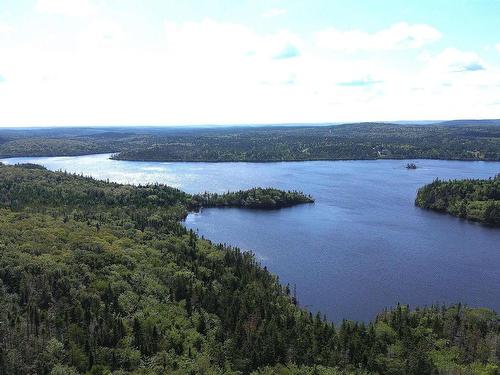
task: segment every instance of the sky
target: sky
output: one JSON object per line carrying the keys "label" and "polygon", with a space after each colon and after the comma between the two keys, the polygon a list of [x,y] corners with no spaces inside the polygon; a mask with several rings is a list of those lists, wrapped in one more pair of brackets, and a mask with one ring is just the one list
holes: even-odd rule
{"label": "sky", "polygon": [[439,120],[469,118],[500,118],[500,0],[307,0],[0,0],[0,126],[160,125],[306,123],[411,120]]}

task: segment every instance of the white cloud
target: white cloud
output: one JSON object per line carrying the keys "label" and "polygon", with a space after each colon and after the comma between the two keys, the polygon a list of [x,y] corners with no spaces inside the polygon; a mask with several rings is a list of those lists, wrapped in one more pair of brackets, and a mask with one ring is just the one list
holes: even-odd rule
{"label": "white cloud", "polygon": [[116,22],[109,20],[96,18],[91,21],[87,25],[79,34],[77,38],[81,49],[86,47],[91,48],[115,48],[120,46],[123,44],[125,36],[125,32],[122,26]]}
{"label": "white cloud", "polygon": [[344,31],[334,28],[330,28],[316,33],[315,40],[318,47],[323,48],[344,51],[355,51],[362,50],[366,51],[387,50],[398,50],[415,48],[419,48],[425,45],[436,41],[441,38],[441,33],[436,29],[431,26],[423,24],[416,24],[412,25],[402,22],[393,25],[387,29],[376,32],[371,34],[360,30],[352,30]]}
{"label": "white cloud", "polygon": [[170,22],[165,22],[165,32],[168,49],[170,53],[175,54],[191,55],[192,56],[201,55],[207,58],[218,56],[238,55],[251,54],[258,46],[258,39],[255,33],[247,27],[241,25],[228,23],[219,23],[209,19],[206,19],[201,22],[189,22],[181,24]]}
{"label": "white cloud", "polygon": [[499,44],[495,44],[497,45],[495,46],[497,51],[500,52],[500,43],[497,43]]}
{"label": "white cloud", "polygon": [[[398,96],[401,101],[406,97],[413,106],[414,111],[429,114],[428,118],[470,118],[475,117],[479,118],[498,117],[494,106],[490,105],[498,97],[500,84],[500,68],[485,63],[477,53],[470,51],[464,51],[454,48],[448,48],[434,55],[426,54],[421,56],[422,68],[411,75],[404,76],[389,89],[394,93],[401,92]],[[413,111],[406,105],[408,113]]]}
{"label": "white cloud", "polygon": [[6,23],[0,21],[0,36],[3,35],[5,35],[11,32],[12,31],[12,27]]}
{"label": "white cloud", "polygon": [[[248,121],[256,121],[254,108],[261,108],[270,121],[278,121],[287,108],[275,109],[273,102],[278,97],[285,98],[290,95],[284,87],[293,85],[295,79],[293,72],[297,59],[272,59],[278,53],[297,54],[285,48],[290,44],[299,47],[300,39],[287,31],[262,35],[246,26],[209,20],[177,24],[168,22],[165,26],[166,42],[153,48],[133,44],[129,38],[133,31],[112,20],[97,17],[84,22],[71,36],[60,34],[61,44],[49,36],[40,38],[30,46],[0,46],[0,55],[6,57],[2,59],[2,75],[9,78],[0,87],[0,124],[115,124],[222,123]],[[293,94],[294,106],[299,106],[300,95]],[[39,44],[45,44],[50,37],[50,48],[39,48]],[[272,85],[266,88],[262,81],[269,81]],[[284,99],[281,106],[289,101]]]}
{"label": "white cloud", "polygon": [[485,64],[478,54],[474,52],[461,51],[461,50],[454,48],[448,48],[432,58],[429,56],[423,59],[427,60],[428,65],[427,69],[437,73],[457,73],[478,72],[486,69]]}
{"label": "white cloud", "polygon": [[262,16],[264,18],[272,18],[277,17],[283,15],[287,13],[287,11],[286,9],[278,8],[274,8],[262,13],[261,17]]}
{"label": "white cloud", "polygon": [[298,57],[303,41],[294,34],[284,31],[274,34],[260,35],[250,28],[243,25],[217,22],[210,19],[206,19],[200,22],[189,22],[181,24],[170,22],[165,22],[165,32],[168,52],[173,55],[181,55],[185,58],[197,58],[201,56],[205,59],[222,59],[243,57],[280,58]]}
{"label": "white cloud", "polygon": [[[499,107],[485,105],[499,99],[500,71],[473,53],[450,49],[415,60],[412,53],[401,59],[383,54],[332,54],[318,47],[310,40],[287,30],[274,33],[262,33],[249,26],[206,19],[200,22],[164,23],[164,38],[155,42],[139,39],[143,24],[128,24],[118,18],[108,18],[98,12],[95,17],[83,18],[69,30],[49,19],[51,29],[45,32],[35,23],[32,43],[0,44],[1,75],[6,78],[0,85],[0,125],[139,124],[252,123],[379,120],[460,117],[495,117],[494,109]],[[361,34],[376,38],[379,48],[401,48],[402,43],[380,34]],[[420,44],[428,38],[413,39],[413,43]],[[479,64],[486,69],[477,70]]]}
{"label": "white cloud", "polygon": [[36,8],[39,12],[43,13],[82,17],[88,16],[96,14],[96,9],[94,5],[88,0],[38,0],[36,4]]}

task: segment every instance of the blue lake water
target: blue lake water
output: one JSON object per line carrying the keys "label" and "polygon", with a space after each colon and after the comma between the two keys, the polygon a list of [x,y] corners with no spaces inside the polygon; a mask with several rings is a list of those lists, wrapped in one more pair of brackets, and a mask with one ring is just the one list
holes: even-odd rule
{"label": "blue lake water", "polygon": [[280,277],[282,283],[296,284],[300,304],[314,311],[320,310],[333,320],[350,319],[369,320],[378,312],[399,302],[413,306],[462,301],[473,306],[484,306],[500,310],[500,229],[495,229],[417,208],[413,204],[417,188],[437,178],[485,178],[500,173],[500,163],[423,160],[417,160],[418,170],[408,170],[404,168],[407,161],[328,161],[273,163],[172,163],[113,161],[106,154],[75,157],[36,158],[19,158],[2,160],[7,163],[28,162],[39,163],[53,170],[66,170],[118,182],[140,184],[157,182],[169,184],[189,192],[221,192],[259,186],[301,190],[314,196],[317,203],[274,211],[260,211],[237,209],[205,209],[201,213],[188,215],[185,225],[216,242],[223,242],[253,251],[263,264]]}

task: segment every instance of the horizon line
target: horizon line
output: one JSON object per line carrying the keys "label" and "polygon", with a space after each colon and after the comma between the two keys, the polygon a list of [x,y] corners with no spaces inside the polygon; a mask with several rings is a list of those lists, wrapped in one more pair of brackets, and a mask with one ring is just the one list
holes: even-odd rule
{"label": "horizon line", "polygon": [[12,130],[23,129],[27,130],[32,129],[75,128],[165,128],[188,128],[245,127],[259,127],[282,126],[322,126],[343,125],[366,124],[415,124],[428,125],[435,124],[458,121],[469,121],[473,122],[482,121],[500,121],[500,118],[450,118],[452,119],[428,120],[385,120],[363,121],[353,121],[343,122],[339,121],[317,122],[292,122],[248,123],[242,123],[224,124],[220,123],[194,124],[158,124],[154,125],[150,124],[83,124],[61,125],[0,125],[0,129],[5,129]]}

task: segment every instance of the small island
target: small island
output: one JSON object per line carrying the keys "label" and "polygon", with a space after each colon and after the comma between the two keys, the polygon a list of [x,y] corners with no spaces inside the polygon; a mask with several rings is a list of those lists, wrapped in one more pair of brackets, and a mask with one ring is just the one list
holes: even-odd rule
{"label": "small island", "polygon": [[406,165],[406,169],[413,170],[417,169],[417,165],[414,163],[407,163]]}
{"label": "small island", "polygon": [[242,190],[235,192],[228,192],[223,194],[211,193],[206,192],[202,194],[192,195],[192,205],[197,208],[208,207],[233,207],[257,209],[276,209],[309,203],[314,203],[314,199],[310,196],[298,191],[285,191],[273,188],[254,188],[247,190]]}
{"label": "small island", "polygon": [[437,179],[430,184],[426,185],[419,189],[416,197],[415,204],[419,207],[447,213],[452,215],[492,226],[496,226],[500,227],[500,174],[495,177],[487,179],[474,179],[443,181]]}

